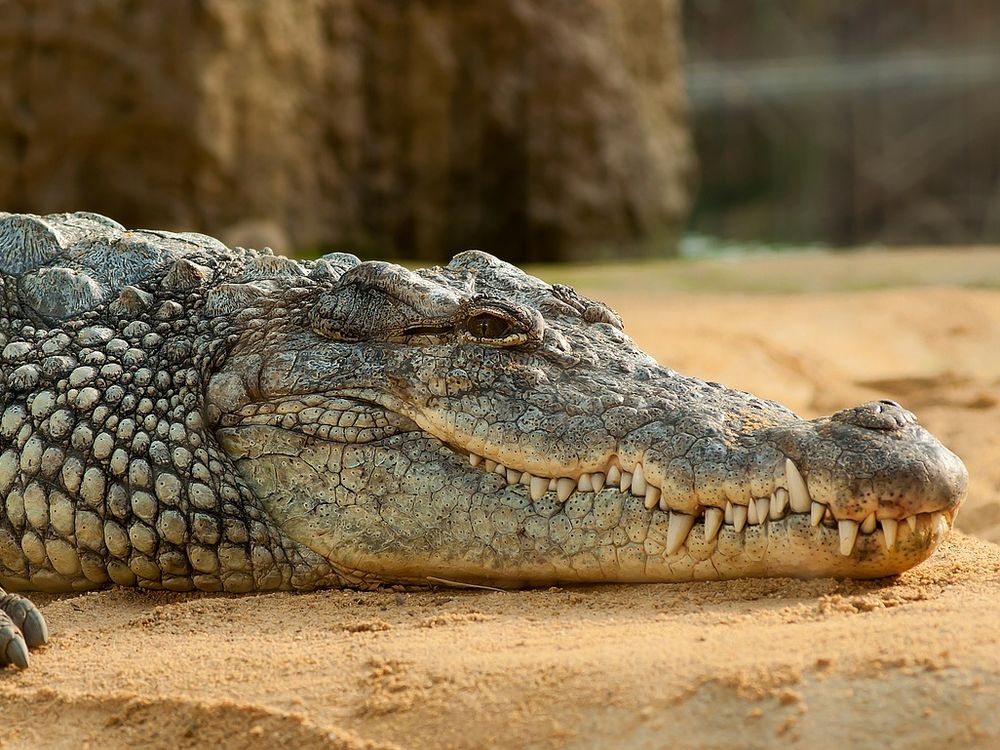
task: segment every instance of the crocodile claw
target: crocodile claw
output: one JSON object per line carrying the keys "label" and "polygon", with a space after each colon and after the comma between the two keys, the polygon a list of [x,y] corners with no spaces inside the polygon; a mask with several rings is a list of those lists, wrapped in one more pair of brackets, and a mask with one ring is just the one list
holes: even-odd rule
{"label": "crocodile claw", "polygon": [[40,611],[29,600],[24,600],[29,607],[22,624],[20,625],[21,631],[28,647],[33,648],[47,643],[49,637],[47,625]]}
{"label": "crocodile claw", "polygon": [[11,663],[24,670],[29,664],[28,649],[37,647],[48,642],[48,631],[46,623],[41,613],[31,601],[17,594],[5,594],[0,588],[0,667]]}
{"label": "crocodile claw", "polygon": [[28,648],[21,634],[9,621],[0,626],[0,664],[4,665],[13,664],[20,669],[28,668],[29,663]]}

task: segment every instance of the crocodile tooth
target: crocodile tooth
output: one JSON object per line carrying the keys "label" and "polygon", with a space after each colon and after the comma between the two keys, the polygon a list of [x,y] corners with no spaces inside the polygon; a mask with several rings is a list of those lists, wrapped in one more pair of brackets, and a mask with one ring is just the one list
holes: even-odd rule
{"label": "crocodile tooth", "polygon": [[496,468],[497,464],[496,462],[486,458],[485,465],[487,472],[494,472]]}
{"label": "crocodile tooth", "polygon": [[494,472],[502,477],[506,478],[507,474],[507,470],[505,466],[501,464],[497,464],[493,470]]}
{"label": "crocodile tooth", "polygon": [[506,471],[506,478],[509,485],[517,484],[520,480],[522,472],[509,468]]}
{"label": "crocodile tooth", "polygon": [[793,511],[799,513],[806,513],[810,508],[810,498],[805,481],[794,462],[790,459],[786,458],[786,481],[788,485],[789,499]]}
{"label": "crocodile tooth", "polygon": [[891,551],[895,544],[897,533],[898,521],[894,519],[881,519],[881,523],[883,530],[883,540],[887,551]]}
{"label": "crocodile tooth", "polygon": [[724,511],[724,517],[725,523],[732,525],[734,522],[734,515],[733,506],[731,502],[727,501]]}
{"label": "crocodile tooth", "polygon": [[911,515],[905,519],[911,531],[916,531],[917,521],[916,515]]}
{"label": "crocodile tooth", "polygon": [[705,540],[709,542],[715,539],[722,524],[724,519],[724,514],[721,509],[710,507],[705,510],[704,532]]}
{"label": "crocodile tooth", "polygon": [[624,493],[626,490],[630,490],[632,482],[632,472],[622,471],[621,478],[619,484],[619,490]]}
{"label": "crocodile tooth", "polygon": [[811,505],[810,525],[814,527],[818,526],[822,520],[825,512],[826,512],[826,507],[819,502],[813,501]]}
{"label": "crocodile tooth", "polygon": [[757,525],[758,521],[758,517],[756,501],[751,498],[747,506],[747,523],[750,525]]}
{"label": "crocodile tooth", "polygon": [[838,522],[838,527],[840,539],[840,553],[845,556],[850,556],[854,548],[858,533],[859,527],[858,522],[851,520],[842,520]]}
{"label": "crocodile tooth", "polygon": [[645,496],[646,494],[647,484],[641,464],[637,464],[632,475],[631,490],[632,494],[638,496]]}
{"label": "crocodile tooth", "polygon": [[532,477],[530,483],[530,496],[533,501],[537,501],[542,498],[548,489],[549,481],[546,477]]}
{"label": "crocodile tooth", "polygon": [[566,501],[576,488],[576,482],[570,478],[562,477],[557,480],[556,490],[558,499],[561,502]]}
{"label": "crocodile tooth", "polygon": [[666,549],[666,554],[671,555],[675,554],[683,545],[694,524],[695,520],[694,516],[675,512],[669,513],[669,522],[667,534]]}
{"label": "crocodile tooth", "polygon": [[747,522],[748,516],[748,507],[739,504],[735,504],[733,507],[734,528],[736,532],[741,532],[744,528]]}
{"label": "crocodile tooth", "polygon": [[550,478],[548,481],[548,491],[556,491],[557,487],[557,478]]}
{"label": "crocodile tooth", "polygon": [[946,520],[944,512],[935,512],[931,514],[931,530],[940,535],[944,535],[949,529],[947,520]]}
{"label": "crocodile tooth", "polygon": [[647,485],[644,503],[646,509],[651,510],[657,507],[661,502],[661,493],[660,489],[652,485]]}
{"label": "crocodile tooth", "polygon": [[594,492],[601,492],[605,486],[606,474],[599,472],[591,474],[591,480]]}
{"label": "crocodile tooth", "polygon": [[606,480],[608,483],[613,485],[618,483],[621,478],[621,471],[617,465],[612,464],[609,468],[606,474]]}
{"label": "crocodile tooth", "polygon": [[777,488],[771,496],[770,505],[770,517],[774,519],[780,518],[784,513],[788,503],[788,491],[784,488]]}
{"label": "crocodile tooth", "polygon": [[756,505],[757,515],[757,524],[765,524],[768,520],[768,515],[770,507],[770,498],[759,498],[752,501]]}
{"label": "crocodile tooth", "polygon": [[588,492],[593,491],[592,477],[589,473],[584,473],[578,478],[577,489],[582,492]]}
{"label": "crocodile tooth", "polygon": [[874,532],[877,526],[876,515],[873,510],[863,521],[860,528],[863,533],[870,534]]}
{"label": "crocodile tooth", "polygon": [[471,467],[478,467],[483,460],[483,457],[473,453],[469,455],[469,460]]}
{"label": "crocodile tooth", "polygon": [[528,472],[522,472],[519,479],[519,482],[524,485],[530,487],[531,482],[534,477]]}

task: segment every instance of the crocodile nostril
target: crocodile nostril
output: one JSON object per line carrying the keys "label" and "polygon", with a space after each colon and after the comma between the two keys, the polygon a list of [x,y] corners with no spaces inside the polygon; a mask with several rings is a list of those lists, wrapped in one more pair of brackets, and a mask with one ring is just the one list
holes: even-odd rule
{"label": "crocodile nostril", "polygon": [[832,415],[833,420],[843,422],[870,429],[881,430],[897,430],[916,423],[914,415],[892,400],[881,400],[869,402],[849,409],[843,410]]}

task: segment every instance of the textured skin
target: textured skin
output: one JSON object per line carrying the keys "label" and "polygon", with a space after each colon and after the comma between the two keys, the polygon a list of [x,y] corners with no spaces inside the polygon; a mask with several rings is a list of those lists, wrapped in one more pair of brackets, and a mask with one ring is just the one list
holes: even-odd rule
{"label": "textured skin", "polygon": [[[615,313],[566,287],[549,285],[482,252],[462,252],[446,267],[416,272],[339,253],[307,263],[222,245],[207,236],[126,230],[107,218],[84,214],[39,217],[0,214],[0,584],[9,589],[78,590],[116,584],[176,590],[247,591],[438,580],[511,586],[566,581],[684,580],[752,575],[887,576],[929,556],[946,531],[965,492],[966,468],[905,411],[891,402],[872,403],[806,422],[776,403],[675,373],[657,364],[626,336]],[[788,508],[788,458],[798,467],[820,516]],[[853,546],[840,550],[843,522],[864,523]],[[876,523],[907,519],[890,547]],[[751,521],[705,526],[727,507]],[[470,453],[488,460],[470,466]]]}

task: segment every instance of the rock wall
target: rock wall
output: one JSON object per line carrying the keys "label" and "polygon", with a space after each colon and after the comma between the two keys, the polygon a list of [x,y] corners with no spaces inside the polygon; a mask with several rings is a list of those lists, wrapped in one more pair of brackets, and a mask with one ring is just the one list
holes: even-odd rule
{"label": "rock wall", "polygon": [[687,209],[693,160],[686,123],[680,64],[680,13],[676,0],[521,0],[478,2],[463,0],[257,0],[175,0],[171,2],[0,0],[0,210],[41,212],[82,209],[105,213],[128,225],[194,229],[247,242],[261,236],[292,249],[343,248],[435,259],[475,246],[517,261],[668,252]]}

